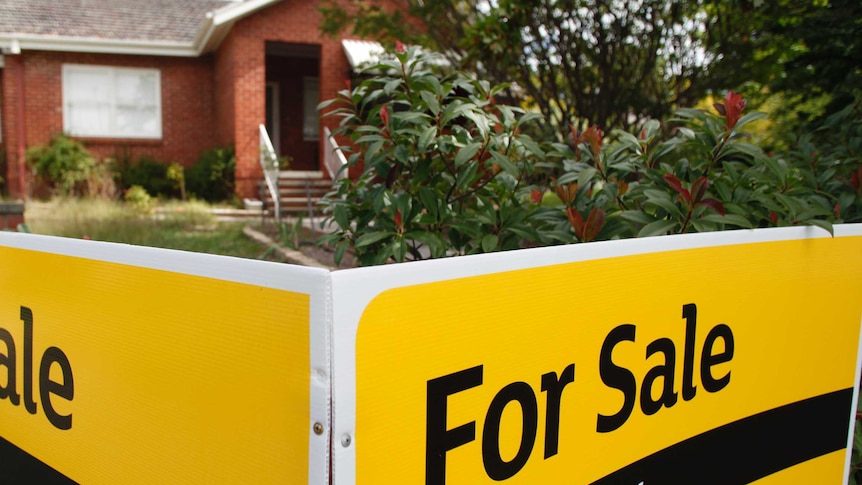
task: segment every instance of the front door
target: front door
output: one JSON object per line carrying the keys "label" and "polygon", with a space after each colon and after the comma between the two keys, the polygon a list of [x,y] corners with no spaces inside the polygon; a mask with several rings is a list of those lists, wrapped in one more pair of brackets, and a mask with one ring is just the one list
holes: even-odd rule
{"label": "front door", "polygon": [[267,41],[266,46],[266,126],[273,131],[270,135],[278,154],[289,159],[285,169],[299,171],[320,171],[320,124],[317,110],[320,94],[320,80],[321,50],[319,45],[273,42]]}

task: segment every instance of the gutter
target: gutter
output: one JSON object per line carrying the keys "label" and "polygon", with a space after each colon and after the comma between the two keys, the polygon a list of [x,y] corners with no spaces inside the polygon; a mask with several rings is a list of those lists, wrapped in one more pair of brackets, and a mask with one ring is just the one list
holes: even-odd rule
{"label": "gutter", "polygon": [[98,53],[148,55],[191,57],[200,55],[191,43],[146,41],[122,40],[95,38],[86,38],[62,36],[44,36],[29,34],[5,33],[0,35],[0,48],[11,51],[16,42],[19,50],[35,50]]}

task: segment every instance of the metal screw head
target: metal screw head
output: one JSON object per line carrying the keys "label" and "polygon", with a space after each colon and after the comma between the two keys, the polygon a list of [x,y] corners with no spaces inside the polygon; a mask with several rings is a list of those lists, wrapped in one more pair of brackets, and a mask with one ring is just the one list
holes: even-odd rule
{"label": "metal screw head", "polygon": [[351,442],[351,436],[348,434],[344,434],[341,439],[341,443],[343,447],[347,447],[350,446]]}
{"label": "metal screw head", "polygon": [[324,427],[321,423],[317,422],[315,422],[313,426],[313,430],[316,435],[321,435],[324,431]]}

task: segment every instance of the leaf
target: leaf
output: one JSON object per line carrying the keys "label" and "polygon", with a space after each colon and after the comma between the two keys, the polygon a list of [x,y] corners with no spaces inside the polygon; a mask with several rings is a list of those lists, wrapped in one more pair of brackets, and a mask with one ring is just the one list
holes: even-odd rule
{"label": "leaf", "polygon": [[436,117],[440,111],[440,105],[438,100],[436,96],[432,93],[425,91],[421,91],[420,95],[428,108]]}
{"label": "leaf", "polygon": [[819,227],[827,231],[834,237],[834,230],[833,226],[829,221],[818,219],[811,219],[804,221],[804,224]]}
{"label": "leaf", "polygon": [[579,172],[578,177],[578,185],[581,187],[587,187],[588,185],[597,174],[598,172],[596,168],[589,166]]}
{"label": "leaf", "polygon": [[640,210],[627,210],[620,213],[620,217],[628,221],[643,224],[649,224],[656,221],[655,219],[644,212]]}
{"label": "leaf", "polygon": [[752,223],[746,218],[742,216],[733,214],[720,215],[718,214],[709,214],[699,218],[705,221],[724,224],[728,224],[742,228],[750,229],[754,227]]}
{"label": "leaf", "polygon": [[408,111],[404,111],[402,112],[395,112],[391,114],[391,118],[400,120],[406,122],[414,123],[424,122],[431,119],[428,114],[422,112]]}
{"label": "leaf", "polygon": [[767,113],[754,111],[747,114],[743,116],[739,119],[734,127],[734,131],[737,131],[741,127],[754,121],[765,118]]}
{"label": "leaf", "polygon": [[650,203],[663,209],[670,214],[681,218],[682,214],[678,206],[670,199],[669,195],[660,191],[650,189],[643,191],[647,198],[647,203]]}
{"label": "leaf", "polygon": [[663,178],[673,189],[679,193],[688,204],[691,204],[692,200],[691,193],[687,189],[683,188],[680,180],[674,174],[670,173],[665,173]]}
{"label": "leaf", "polygon": [[722,215],[725,215],[726,211],[722,203],[718,200],[711,198],[701,200],[699,204],[710,208]]}
{"label": "leaf", "polygon": [[426,186],[422,186],[419,190],[419,197],[421,202],[424,207],[433,217],[436,221],[438,213],[438,193]]}
{"label": "leaf", "polygon": [[360,248],[365,247],[380,241],[387,238],[396,235],[392,232],[388,231],[377,231],[375,232],[371,232],[360,235],[357,239],[355,245],[356,248]]}
{"label": "leaf", "polygon": [[339,227],[343,230],[349,228],[349,220],[346,208],[343,205],[339,204],[334,206],[333,211],[333,217]]}
{"label": "leaf", "polygon": [[545,154],[539,145],[527,135],[519,135],[518,139],[524,146],[531,153],[538,158],[544,158]]}
{"label": "leaf", "polygon": [[478,141],[473,143],[469,144],[459,150],[454,160],[455,167],[459,167],[474,157],[482,146]]}
{"label": "leaf", "polygon": [[345,252],[347,248],[347,243],[341,243],[336,246],[334,257],[335,266],[339,266],[344,256]]}
{"label": "leaf", "polygon": [[519,176],[519,169],[509,158],[495,150],[491,150],[490,153],[494,162],[505,172],[515,177]]}
{"label": "leaf", "polygon": [[481,241],[481,246],[484,253],[493,252],[497,248],[499,241],[497,235],[492,234],[488,234],[483,237]]}
{"label": "leaf", "polygon": [[418,140],[417,147],[420,152],[426,152],[429,147],[436,136],[437,130],[435,126],[429,126],[424,129]]}
{"label": "leaf", "polygon": [[658,220],[643,227],[638,233],[637,237],[648,237],[662,235],[666,235],[670,231],[677,226],[677,222],[672,220]]}

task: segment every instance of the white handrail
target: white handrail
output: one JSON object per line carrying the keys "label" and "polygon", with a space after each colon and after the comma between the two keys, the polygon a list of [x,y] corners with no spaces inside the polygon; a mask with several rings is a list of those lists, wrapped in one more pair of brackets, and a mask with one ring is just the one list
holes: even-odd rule
{"label": "white handrail", "polygon": [[263,172],[266,185],[273,199],[275,220],[280,220],[280,202],[277,189],[279,169],[278,157],[273,147],[272,143],[264,125],[260,123],[259,127],[260,139],[260,162]]}
{"label": "white handrail", "polygon": [[347,170],[342,169],[348,164],[348,161],[332,134],[328,127],[324,127],[324,133],[326,138],[330,145],[329,149],[325,151],[325,156],[324,161],[329,174],[331,178],[334,182],[346,177],[347,177]]}

